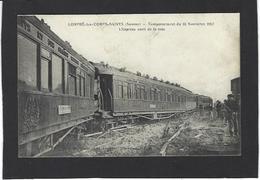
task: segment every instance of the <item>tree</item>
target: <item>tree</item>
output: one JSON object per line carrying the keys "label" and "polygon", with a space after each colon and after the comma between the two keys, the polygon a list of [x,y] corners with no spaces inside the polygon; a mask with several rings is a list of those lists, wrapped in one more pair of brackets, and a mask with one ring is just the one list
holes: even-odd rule
{"label": "tree", "polygon": [[159,79],[155,76],[154,75],[153,80],[157,80]]}
{"label": "tree", "polygon": [[126,67],[123,67],[119,69],[119,71],[124,72],[126,71]]}

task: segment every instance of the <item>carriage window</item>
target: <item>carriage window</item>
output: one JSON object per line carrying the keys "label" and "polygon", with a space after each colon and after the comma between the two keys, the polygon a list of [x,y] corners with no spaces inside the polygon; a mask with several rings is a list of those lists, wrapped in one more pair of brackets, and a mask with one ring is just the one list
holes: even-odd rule
{"label": "carriage window", "polygon": [[167,102],[170,102],[171,101],[171,97],[167,92]]}
{"label": "carriage window", "polygon": [[76,67],[69,63],[68,64],[68,72],[69,70],[68,75],[68,82],[69,94],[74,95],[76,95]]}
{"label": "carriage window", "polygon": [[123,98],[125,98],[129,95],[127,94],[128,92],[128,88],[126,83],[124,83],[123,88]]}
{"label": "carriage window", "polygon": [[18,77],[19,87],[30,89],[36,89],[37,87],[37,77],[36,73],[37,59],[37,44],[21,35],[18,35],[17,38],[18,61]]}
{"label": "carriage window", "polygon": [[80,95],[82,96],[86,96],[85,91],[85,78],[82,76],[80,76],[80,80],[81,88]]}
{"label": "carriage window", "polygon": [[147,100],[147,92],[144,88],[144,100]]}
{"label": "carriage window", "polygon": [[172,102],[175,102],[174,95],[175,94],[170,95],[172,96]]}
{"label": "carriage window", "polygon": [[93,96],[94,82],[93,77],[89,75],[87,75],[87,76],[89,80],[89,86],[88,84],[86,89],[88,89],[89,93],[89,95],[87,96],[93,97]]}
{"label": "carriage window", "polygon": [[79,97],[80,93],[80,88],[81,90],[80,81],[80,76],[78,74],[76,80],[77,84],[76,82],[77,86],[77,89],[76,87],[77,91],[77,94]]}
{"label": "carriage window", "polygon": [[53,54],[52,59],[52,86],[53,92],[59,93],[63,93],[63,92],[62,71],[63,67],[62,66],[62,58],[58,57],[57,55]]}
{"label": "carriage window", "polygon": [[166,100],[166,96],[165,91],[162,91],[162,101],[165,101]]}
{"label": "carriage window", "polygon": [[49,91],[50,90],[49,83],[49,60],[45,59],[46,58],[41,58],[41,90],[45,91]]}
{"label": "carriage window", "polygon": [[140,99],[141,95],[141,90],[139,86],[137,85],[135,85],[135,91],[136,99]]}
{"label": "carriage window", "polygon": [[50,91],[50,84],[49,80],[50,78],[49,74],[50,76],[50,72],[49,69],[50,71],[51,54],[50,52],[43,48],[41,48],[41,90],[44,91]]}
{"label": "carriage window", "polygon": [[123,85],[118,85],[118,98],[123,98]]}
{"label": "carriage window", "polygon": [[77,95],[82,96],[86,96],[86,80],[85,76],[86,78],[86,73],[84,71],[80,71],[78,72],[77,81]]}
{"label": "carriage window", "polygon": [[162,101],[164,101],[164,91],[162,91],[161,94],[162,98],[161,96]]}
{"label": "carriage window", "polygon": [[144,86],[140,87],[140,99],[142,99],[143,101],[144,97],[144,87],[142,87]]}
{"label": "carriage window", "polygon": [[142,90],[140,86],[138,89],[139,95],[139,99],[142,99],[143,98],[142,94]]}
{"label": "carriage window", "polygon": [[154,91],[154,100],[157,101],[158,101],[158,93],[155,89]]}
{"label": "carriage window", "polygon": [[161,91],[159,89],[158,94],[158,101],[161,101],[162,96],[161,95]]}
{"label": "carriage window", "polygon": [[86,74],[86,86],[85,91],[86,97],[91,97],[92,95],[92,88],[90,87],[94,86],[92,84],[92,77],[90,75]]}
{"label": "carriage window", "polygon": [[147,88],[146,92],[147,100],[150,100],[150,88]]}
{"label": "carriage window", "polygon": [[90,92],[91,82],[90,78],[92,78],[87,74],[86,73],[85,80],[85,87],[86,85],[85,91],[85,95],[86,97],[90,97]]}
{"label": "carriage window", "polygon": [[153,88],[152,87],[150,90],[150,100],[154,100],[154,95],[155,97],[154,92]]}
{"label": "carriage window", "polygon": [[138,89],[136,85],[135,86],[135,99],[138,99]]}
{"label": "carriage window", "polygon": [[130,99],[132,98],[132,94],[131,85],[129,82],[127,85],[127,98]]}

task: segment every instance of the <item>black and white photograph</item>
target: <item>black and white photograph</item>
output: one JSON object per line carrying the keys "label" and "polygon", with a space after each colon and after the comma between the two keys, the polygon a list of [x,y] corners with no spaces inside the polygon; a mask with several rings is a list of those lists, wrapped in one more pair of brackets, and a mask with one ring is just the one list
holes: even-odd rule
{"label": "black and white photograph", "polygon": [[157,157],[192,156],[241,156],[241,119],[240,74],[240,13],[189,13],[165,14],[110,14],[52,15],[30,14],[17,16],[17,77],[18,119],[18,158],[87,157]]}
{"label": "black and white photograph", "polygon": [[2,175],[4,179],[71,178],[247,178],[258,177],[258,152],[259,148],[258,125],[258,57],[256,0],[201,0],[161,1],[133,0],[129,1],[105,0],[96,1],[72,0],[9,0],[3,2],[1,47],[2,59],[2,82],[2,86],[3,134],[1,141],[3,145],[3,158]]}

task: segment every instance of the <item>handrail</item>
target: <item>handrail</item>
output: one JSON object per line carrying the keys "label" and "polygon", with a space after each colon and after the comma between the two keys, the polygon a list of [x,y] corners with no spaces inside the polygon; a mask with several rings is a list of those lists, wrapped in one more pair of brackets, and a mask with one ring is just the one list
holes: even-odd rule
{"label": "handrail", "polygon": [[111,110],[113,106],[113,99],[110,89],[108,89],[108,91],[110,96],[111,102],[110,100],[111,106]]}
{"label": "handrail", "polygon": [[104,110],[104,98],[103,94],[101,89],[99,88],[98,90],[101,95],[101,102],[102,100],[101,106],[103,106],[103,107],[100,107]]}

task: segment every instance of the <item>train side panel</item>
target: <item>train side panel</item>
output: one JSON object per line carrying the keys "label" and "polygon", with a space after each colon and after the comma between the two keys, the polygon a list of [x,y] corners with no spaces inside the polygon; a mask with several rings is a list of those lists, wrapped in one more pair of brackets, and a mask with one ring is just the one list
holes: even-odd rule
{"label": "train side panel", "polygon": [[36,92],[27,92],[23,91],[18,94],[18,98],[19,105],[18,107],[19,111],[18,115],[19,139],[19,144],[23,144],[53,133],[72,126],[84,121],[86,117],[90,116],[96,108],[94,105],[93,100],[87,98],[77,97],[78,96],[54,95],[50,94],[50,95],[43,94]]}
{"label": "train side panel", "polygon": [[196,102],[191,93],[184,92],[180,90],[178,90],[167,88],[162,85],[156,85],[147,81],[135,81],[134,79],[113,75],[113,89],[114,113],[132,113],[137,112],[135,113],[142,112],[177,112],[189,110],[196,108]]}
{"label": "train side panel", "polygon": [[[22,147],[19,150],[19,156],[30,156],[40,152],[39,146],[54,133],[55,133],[89,120],[97,109],[94,99],[94,76],[95,74],[94,67],[81,57],[64,42],[55,35],[45,24],[34,17],[30,16],[18,17],[17,31],[18,77],[17,87],[18,105],[18,145]],[[32,144],[36,144],[33,149]]]}

